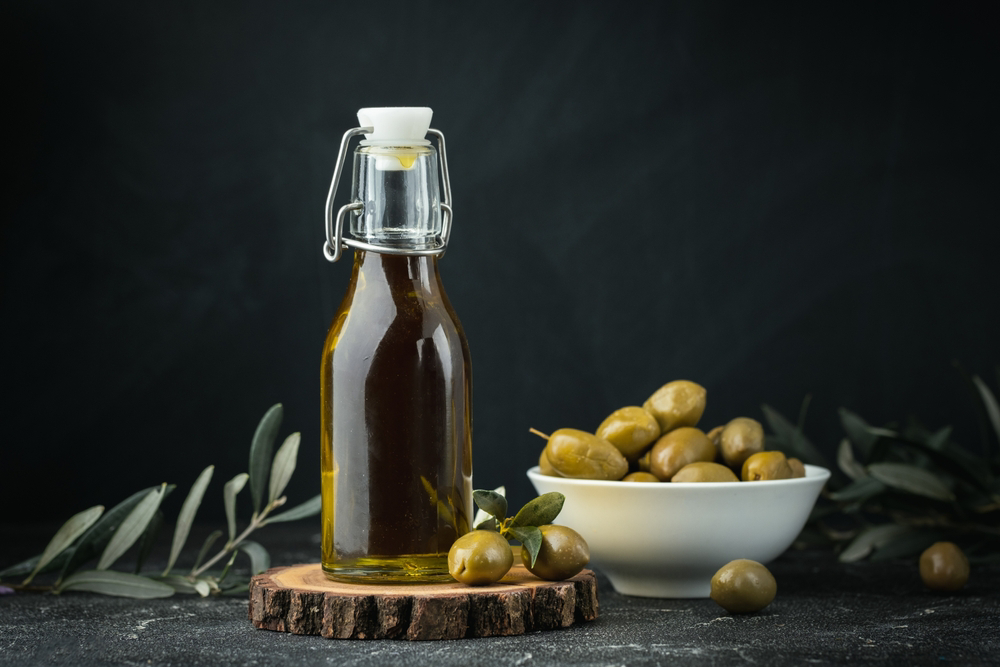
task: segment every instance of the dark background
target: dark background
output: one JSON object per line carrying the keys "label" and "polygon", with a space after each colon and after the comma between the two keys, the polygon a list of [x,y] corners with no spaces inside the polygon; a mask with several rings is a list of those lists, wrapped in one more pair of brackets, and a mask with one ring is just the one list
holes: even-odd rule
{"label": "dark background", "polygon": [[475,481],[478,488],[506,484],[515,503],[531,492],[524,474],[543,444],[526,429],[593,428],[614,408],[640,403],[665,381],[687,377],[709,388],[706,428],[738,415],[756,416],[765,402],[794,418],[805,393],[814,394],[806,430],[829,452],[840,438],[836,408],[847,405],[877,424],[916,413],[932,428],[954,422],[959,441],[976,441],[975,413],[953,360],[993,382],[999,336],[997,26],[987,6],[967,3],[790,4],[751,7],[740,3],[253,3],[37,2],[6,9],[10,50],[6,102],[7,210],[2,227],[0,493],[6,521],[60,520],[94,503],[113,504],[146,484],[176,482],[169,517],[202,467],[217,465],[201,519],[221,517],[221,483],[244,469],[256,420],[276,401],[287,408],[283,433],[302,431],[301,463],[288,494],[294,503],[318,492],[319,357],[327,326],[349,280],[350,259],[332,266],[322,258],[322,209],[341,136],[362,106],[429,105],[447,138],[457,217],[442,277],[470,340],[475,370]]}

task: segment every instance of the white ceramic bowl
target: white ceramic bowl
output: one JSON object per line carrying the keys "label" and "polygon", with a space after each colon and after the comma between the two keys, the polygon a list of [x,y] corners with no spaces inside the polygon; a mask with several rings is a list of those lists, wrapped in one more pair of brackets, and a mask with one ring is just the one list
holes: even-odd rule
{"label": "white ceramic bowl", "polygon": [[709,597],[711,576],[723,565],[739,557],[767,563],[785,551],[801,531],[830,472],[824,468],[807,465],[805,478],[752,482],[696,483],[632,483],[561,478],[542,475],[536,465],[526,473],[539,494],[558,490],[567,499],[556,522],[578,531],[588,541],[593,565],[605,573],[618,593],[645,597],[686,598]]}

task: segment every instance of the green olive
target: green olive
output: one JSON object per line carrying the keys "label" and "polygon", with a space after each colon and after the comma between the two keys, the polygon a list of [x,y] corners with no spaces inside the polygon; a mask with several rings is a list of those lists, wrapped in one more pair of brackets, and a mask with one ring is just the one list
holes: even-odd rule
{"label": "green olive", "polygon": [[561,476],[552,466],[547,457],[545,448],[543,449],[539,457],[539,468],[541,473],[545,475],[558,477]]}
{"label": "green olive", "polygon": [[656,476],[648,472],[640,471],[633,472],[623,477],[621,481],[625,482],[646,483],[658,483],[661,481]]}
{"label": "green olive", "polygon": [[589,433],[577,429],[563,428],[552,433],[545,450],[545,454],[553,469],[563,477],[604,480],[620,480],[628,471],[628,462],[614,445]]}
{"label": "green olive", "polygon": [[650,453],[650,472],[663,481],[669,481],[680,469],[689,464],[701,461],[710,462],[714,460],[716,455],[716,448],[701,430],[691,427],[680,427],[659,438]]}
{"label": "green olive", "polygon": [[759,563],[746,559],[739,559],[726,564],[716,572],[711,581],[711,598],[730,613],[745,613],[759,611],[771,603],[776,593],[776,581],[768,569]]}
{"label": "green olive", "polygon": [[720,464],[712,462],[695,462],[687,465],[682,468],[671,478],[671,482],[675,483],[690,482],[738,482],[740,481],[730,468]]}
{"label": "green olive", "polygon": [[664,385],[650,396],[642,406],[657,419],[663,434],[679,427],[695,426],[703,414],[706,404],[706,390],[696,383],[684,380],[677,380]]}
{"label": "green olive", "polygon": [[513,555],[509,543],[497,532],[486,530],[474,530],[458,538],[453,544],[448,553],[448,561],[449,571],[453,578],[462,583],[469,585],[481,585],[492,584],[505,576],[513,565]]}
{"label": "green olive", "polygon": [[724,428],[720,436],[721,451],[724,462],[732,468],[740,469],[746,459],[752,455],[764,450],[764,432],[760,423],[752,418],[739,417],[730,421]]}
{"label": "green olive", "polygon": [[919,560],[919,569],[922,581],[929,588],[936,591],[952,592],[958,590],[964,586],[968,580],[970,569],[968,559],[960,548],[952,542],[937,542],[923,552]]}
{"label": "green olive", "polygon": [[793,474],[792,475],[793,478],[801,478],[806,476],[805,468],[803,462],[797,458],[788,458],[787,462]]}
{"label": "green olive", "polygon": [[765,451],[751,455],[743,464],[741,478],[745,482],[786,479],[793,478],[793,472],[786,459],[785,455],[779,451]]}
{"label": "green olive", "polygon": [[660,427],[655,417],[643,408],[635,406],[630,406],[616,410],[604,420],[596,430],[595,435],[612,443],[630,461],[636,461],[644,452],[660,435]]}
{"label": "green olive", "polygon": [[705,433],[706,435],[711,441],[718,449],[721,445],[720,436],[725,427],[724,425],[722,426],[718,426]]}
{"label": "green olive", "polygon": [[522,562],[527,569],[540,578],[553,581],[568,579],[580,572],[589,561],[589,548],[585,540],[574,530],[565,526],[549,524],[538,527],[542,534],[542,543],[533,567],[530,563],[530,555],[526,549],[521,550]]}

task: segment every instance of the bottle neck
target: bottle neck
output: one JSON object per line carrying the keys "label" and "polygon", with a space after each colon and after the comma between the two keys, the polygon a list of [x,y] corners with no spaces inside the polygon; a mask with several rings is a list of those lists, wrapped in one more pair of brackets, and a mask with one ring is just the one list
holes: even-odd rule
{"label": "bottle neck", "polygon": [[435,297],[443,291],[438,270],[438,258],[434,256],[395,255],[359,250],[355,252],[352,281],[355,288],[372,295],[391,295],[394,300],[420,295],[424,297]]}
{"label": "bottle neck", "polygon": [[361,242],[401,249],[429,249],[441,246],[442,224],[438,178],[437,151],[430,145],[397,146],[377,145],[360,145],[354,156],[354,201],[362,204],[362,208],[351,218],[351,234]]}

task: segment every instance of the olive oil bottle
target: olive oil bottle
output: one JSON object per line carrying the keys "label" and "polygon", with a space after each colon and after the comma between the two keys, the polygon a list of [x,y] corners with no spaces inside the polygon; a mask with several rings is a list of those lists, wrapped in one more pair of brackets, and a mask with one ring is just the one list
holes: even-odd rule
{"label": "olive oil bottle", "polygon": [[[442,134],[429,128],[430,108],[384,108],[358,111],[362,127],[345,134],[327,205],[327,258],[336,262],[344,245],[356,249],[350,284],[329,330],[322,354],[322,566],[331,579],[355,582],[423,582],[449,579],[446,555],[453,541],[470,529],[472,507],[471,416],[471,365],[466,337],[443,289],[437,263],[448,243],[451,222],[450,191]],[[360,133],[366,136],[355,151],[352,201],[333,215],[332,204],[350,138]],[[424,138],[428,133],[439,138],[441,154]],[[351,216],[350,240],[341,231],[346,216]],[[438,178],[439,163],[445,201],[440,201]]]}

